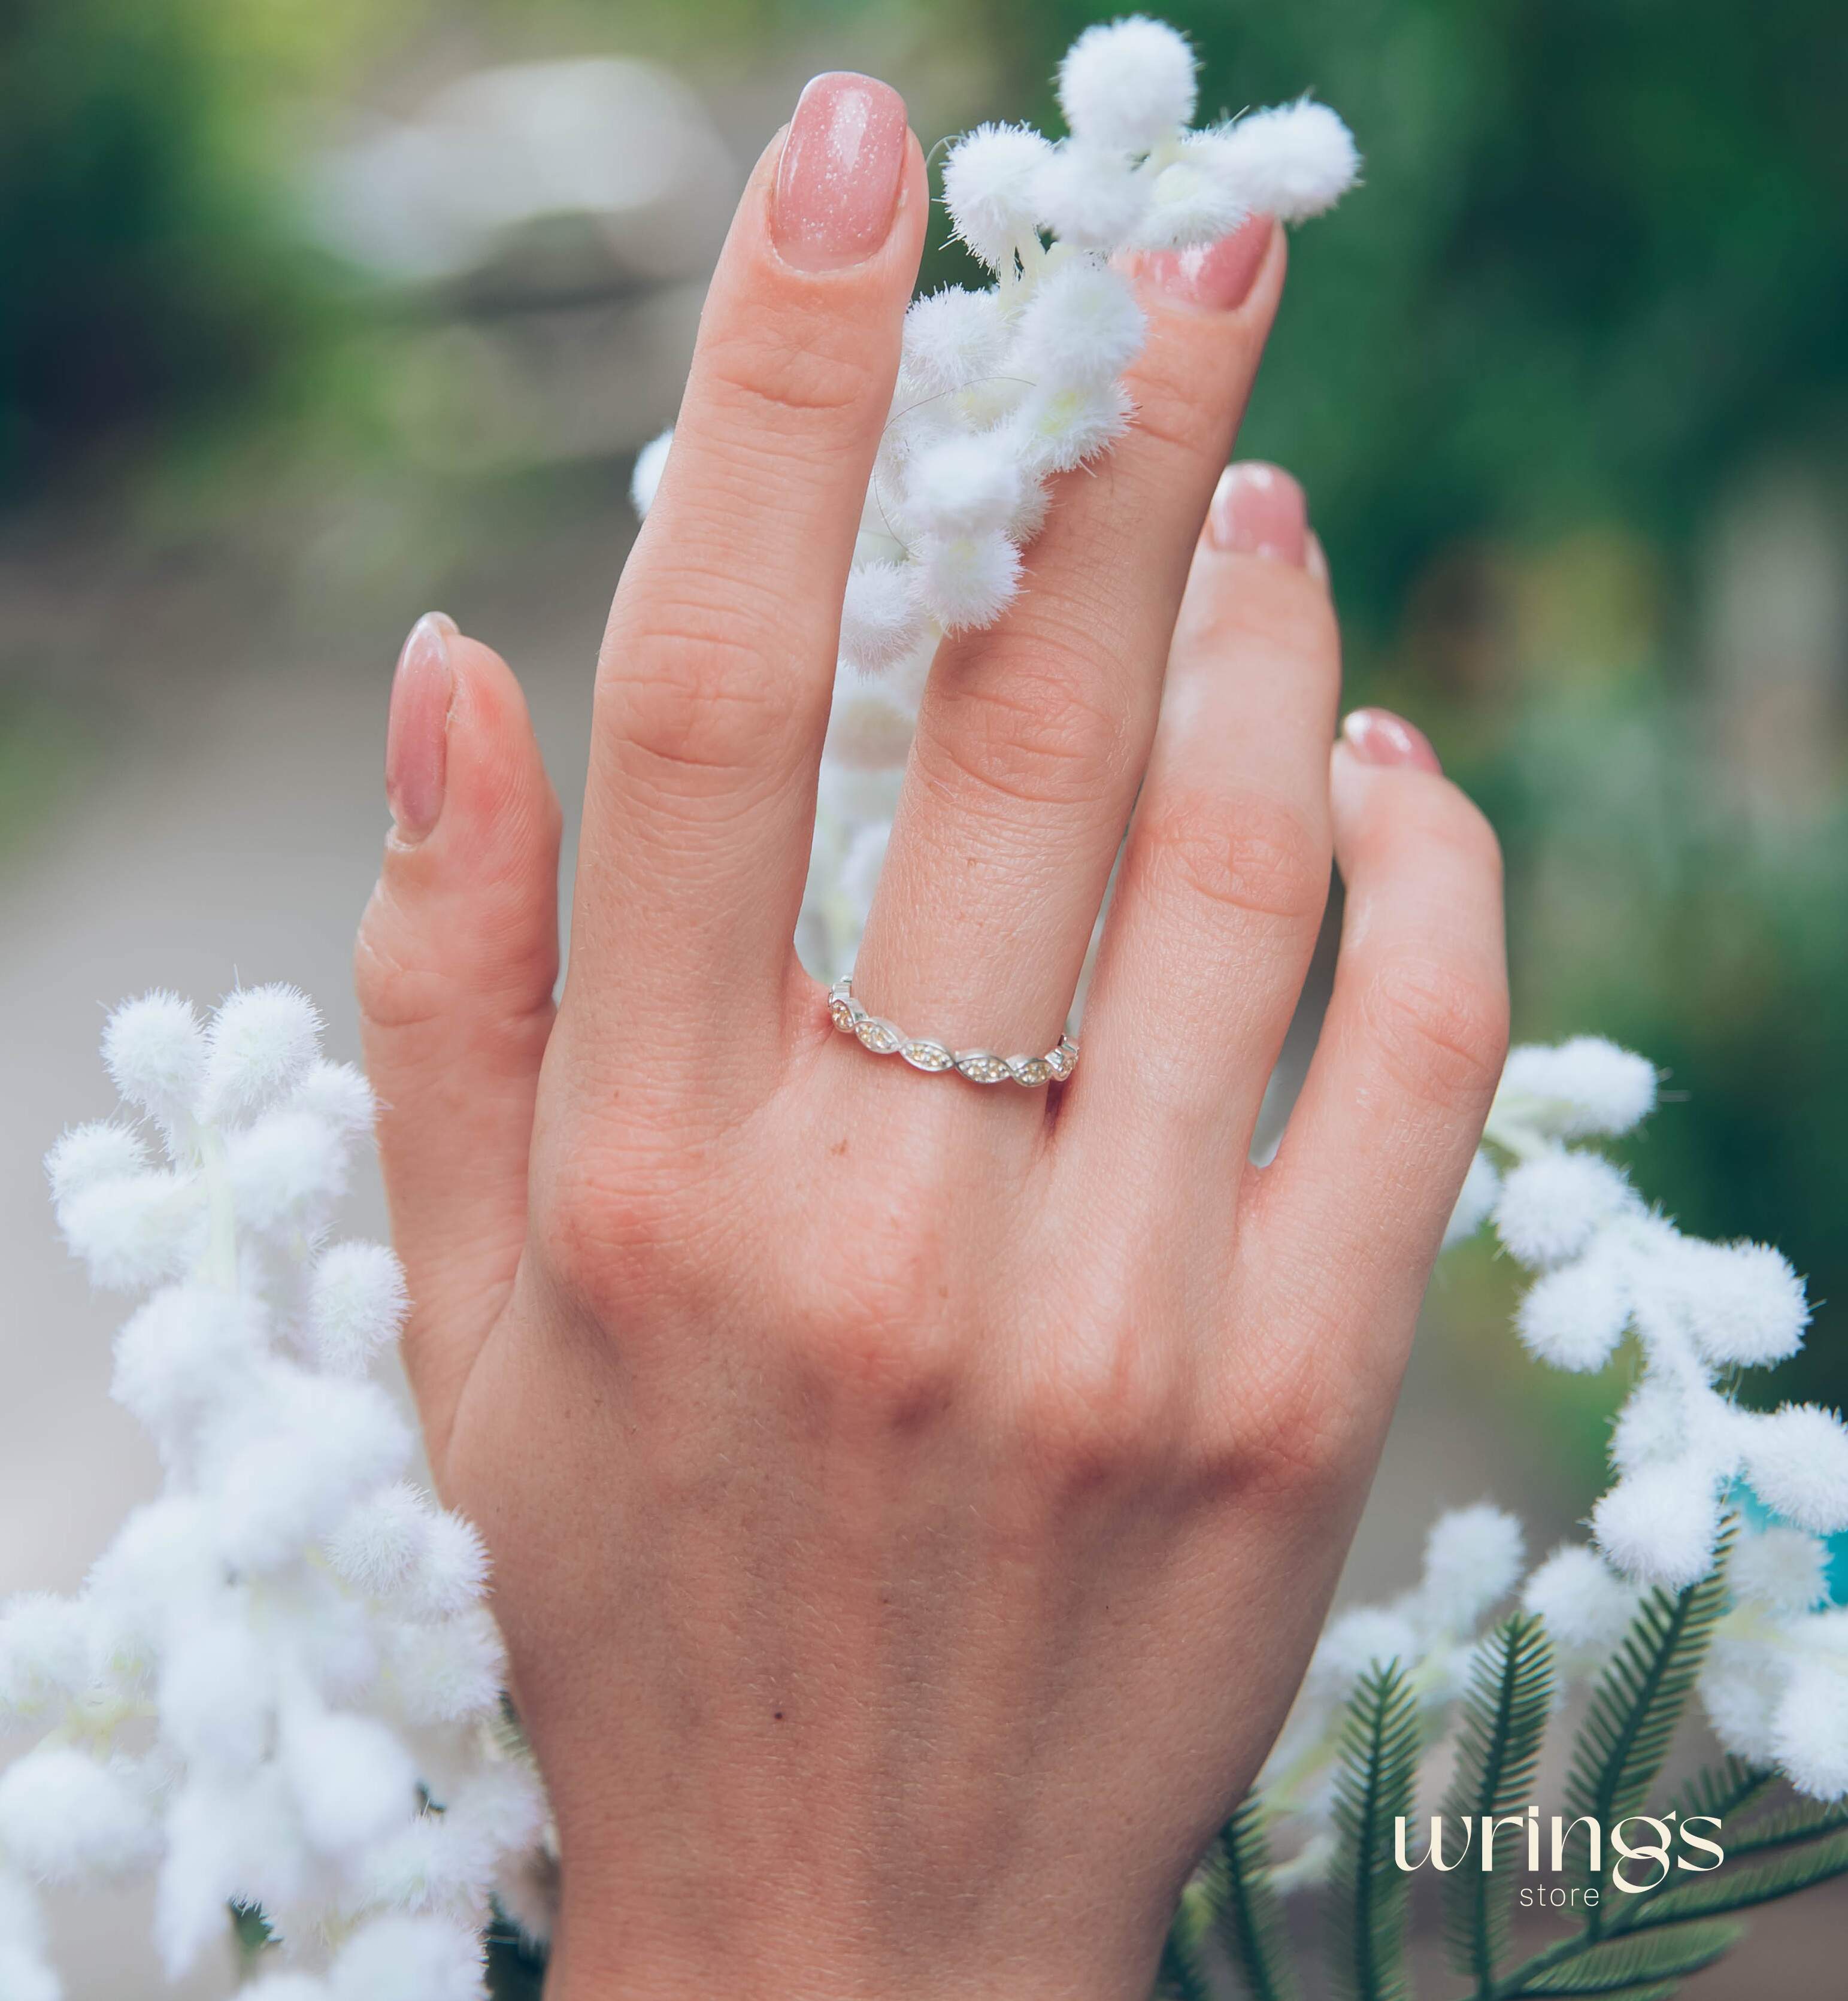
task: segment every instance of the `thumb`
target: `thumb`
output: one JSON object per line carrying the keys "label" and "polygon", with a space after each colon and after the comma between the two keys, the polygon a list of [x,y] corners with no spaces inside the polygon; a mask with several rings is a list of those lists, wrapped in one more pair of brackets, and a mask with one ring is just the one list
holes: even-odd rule
{"label": "thumb", "polygon": [[558,964],[557,870],[561,822],[517,682],[499,657],[436,613],[420,619],[405,643],[394,680],[387,741],[387,787],[395,823],[357,942],[356,981],[367,1069],[381,1103],[379,1143],[395,1242],[412,1299],[404,1354],[433,1466],[440,1470],[462,1387],[514,1280],[526,1231],[527,1161],[538,1077],[552,1021]]}

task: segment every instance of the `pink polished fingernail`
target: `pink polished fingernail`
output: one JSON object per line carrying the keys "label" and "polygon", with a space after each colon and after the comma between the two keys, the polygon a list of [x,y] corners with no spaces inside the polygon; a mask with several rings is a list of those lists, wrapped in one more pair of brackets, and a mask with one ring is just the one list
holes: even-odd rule
{"label": "pink polished fingernail", "polygon": [[446,614],[433,611],[418,620],[404,644],[395,673],[389,708],[385,764],[388,799],[398,834],[409,840],[420,840],[433,827],[442,810],[447,774],[447,732],[454,684],[448,643],[459,629]]}
{"label": "pink polished fingernail", "polygon": [[1389,710],[1367,707],[1349,712],[1342,723],[1342,736],[1349,748],[1361,761],[1375,766],[1418,769],[1435,774],[1441,773],[1441,764],[1429,741],[1422,732]]}
{"label": "pink polished fingernail", "polygon": [[1305,495],[1299,483],[1279,468],[1260,461],[1241,461],[1229,465],[1222,474],[1210,503],[1206,526],[1208,543],[1222,552],[1257,555],[1300,568],[1306,563],[1308,539]]}
{"label": "pink polished fingernail", "polygon": [[883,82],[854,72],[830,72],[817,76],[804,89],[788,132],[778,170],[772,207],[772,229],[778,249],[788,262],[807,270],[835,268],[860,262],[883,244],[892,225],[903,179],[907,142],[907,116],[903,98]]}
{"label": "pink polished fingernail", "polygon": [[1254,214],[1233,232],[1209,245],[1146,254],[1135,266],[1140,275],[1172,297],[1211,310],[1230,311],[1246,300],[1268,252],[1274,226],[1270,217]]}

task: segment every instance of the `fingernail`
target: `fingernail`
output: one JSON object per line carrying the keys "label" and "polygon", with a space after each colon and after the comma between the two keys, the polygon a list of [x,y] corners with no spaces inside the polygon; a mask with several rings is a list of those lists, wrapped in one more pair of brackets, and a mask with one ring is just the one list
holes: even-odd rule
{"label": "fingernail", "polygon": [[1241,461],[1228,466],[1221,475],[1210,505],[1206,525],[1209,545],[1220,551],[1257,555],[1300,568],[1306,562],[1308,535],[1305,496],[1299,483],[1281,468],[1261,461]]}
{"label": "fingernail", "polygon": [[1228,311],[1244,302],[1268,252],[1274,225],[1269,217],[1255,213],[1230,234],[1208,245],[1146,254],[1136,265],[1137,273],[1173,298],[1209,309]]}
{"label": "fingernail", "polygon": [[455,622],[444,614],[433,611],[418,620],[404,644],[395,673],[389,708],[386,757],[386,786],[388,801],[398,834],[409,840],[420,840],[435,826],[443,805],[447,772],[447,731],[454,684],[447,642],[458,632]]}
{"label": "fingernail", "polygon": [[1413,768],[1440,774],[1441,763],[1429,740],[1422,732],[1389,710],[1369,707],[1349,712],[1342,723],[1342,736],[1348,747],[1362,762],[1375,766]]}
{"label": "fingernail", "polygon": [[772,210],[772,228],[778,249],[787,260],[806,270],[836,268],[859,262],[879,248],[889,233],[897,204],[906,156],[908,121],[904,102],[896,92],[875,79],[850,71],[818,75],[804,89],[789,128],[778,169]]}

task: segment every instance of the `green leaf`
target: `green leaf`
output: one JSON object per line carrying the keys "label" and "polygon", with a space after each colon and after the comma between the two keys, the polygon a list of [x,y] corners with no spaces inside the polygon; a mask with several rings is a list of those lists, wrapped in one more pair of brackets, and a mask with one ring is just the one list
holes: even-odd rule
{"label": "green leaf", "polygon": [[[1443,1815],[1479,1830],[1483,1819],[1519,1814],[1526,1805],[1553,1699],[1552,1648],[1539,1617],[1517,1613],[1500,1625],[1477,1655],[1463,1704],[1456,1777],[1443,1804]],[[1496,1967],[1506,1952],[1514,1884],[1513,1867],[1497,1874],[1489,1865],[1500,1854],[1502,1829],[1489,1853],[1469,1848],[1453,1872],[1443,1878],[1446,1934],[1452,1964],[1472,1979],[1481,1997],[1492,1994]]]}
{"label": "green leaf", "polygon": [[1188,1923],[1185,1909],[1172,1926],[1164,1945],[1155,1989],[1157,2001],[1213,2001],[1212,1988],[1199,1949],[1199,1933]]}
{"label": "green leaf", "polygon": [[1280,1901],[1272,1883],[1265,1804],[1261,1795],[1253,1792],[1241,1804],[1221,1833],[1218,1844],[1220,1895],[1216,1916],[1217,1932],[1252,2001],[1296,2001],[1300,1990]]}
{"label": "green leaf", "polygon": [[1351,2001],[1406,2001],[1405,1939],[1410,1876],[1396,1866],[1395,1823],[1411,1812],[1420,1740],[1416,1701],[1406,1679],[1395,1663],[1373,1668],[1363,1677],[1347,1703],[1334,1808],[1338,1842],[1332,1881],[1331,1964],[1337,1992]]}
{"label": "green leaf", "polygon": [[1524,1997],[1589,1995],[1617,1996],[1699,1970],[1723,1955],[1743,1936],[1745,1926],[1725,1922],[1683,1925],[1658,1936],[1630,1935],[1597,1942],[1586,1937],[1542,1955],[1495,1990],[1499,2001],[1524,2001]]}
{"label": "green leaf", "polygon": [[1711,1873],[1661,1891],[1648,1898],[1624,1930],[1627,1935],[1771,1902],[1848,1872],[1848,1833],[1842,1833],[1742,1868],[1733,1868],[1734,1854]]}
{"label": "green leaf", "polygon": [[[1588,1817],[1597,1824],[1606,1843],[1617,1823],[1644,1807],[1704,1658],[1713,1629],[1726,1603],[1725,1562],[1734,1529],[1730,1520],[1722,1534],[1714,1567],[1703,1578],[1676,1593],[1658,1589],[1648,1596],[1596,1686],[1576,1742],[1567,1791],[1568,1818]],[[1585,1857],[1579,1866],[1589,1880],[1602,1882],[1609,1859],[1598,1873],[1589,1869],[1589,1837],[1575,1824],[1571,1831],[1571,1846]],[[1602,1905],[1591,1914],[1590,1930],[1596,1936],[1603,1924]]]}

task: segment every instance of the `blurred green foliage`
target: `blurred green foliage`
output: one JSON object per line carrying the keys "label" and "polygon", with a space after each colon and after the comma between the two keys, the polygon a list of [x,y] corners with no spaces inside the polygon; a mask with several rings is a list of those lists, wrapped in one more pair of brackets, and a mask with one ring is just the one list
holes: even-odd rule
{"label": "blurred green foliage", "polygon": [[[1366,186],[1295,243],[1291,286],[1241,447],[1303,477],[1342,600],[1354,694],[1404,707],[1492,813],[1509,849],[1517,1030],[1529,1037],[1599,1028],[1669,1065],[1676,1091],[1638,1147],[1644,1185],[1697,1230],[1774,1237],[1811,1276],[1820,1331],[1784,1389],[1848,1398],[1848,937],[1842,771],[1848,676],[1839,623],[1823,687],[1785,734],[1795,764],[1738,774],[1740,690],[1715,694],[1710,576],[1716,524],[1765,467],[1794,466],[1839,511],[1848,499],[1848,14],[1833,0],[1164,0],[1202,52],[1203,108],[1230,111],[1313,90],[1349,117],[1367,159]],[[604,49],[657,54],[726,89],[766,61],[885,62],[918,107],[1054,120],[1050,75],[1076,31],[1121,9],[1058,0],[0,0],[0,491],[30,503],[73,465],[141,466],[283,402],[292,409],[294,458],[388,451],[389,426],[367,426],[403,363],[365,299],[294,239],[287,183],[304,103],[364,93],[367,79],[512,56]],[[1588,1442],[1603,1401],[1572,1393],[1557,1408]],[[957,252],[938,244],[926,278],[957,275]],[[1453,1289],[1475,1310],[1493,1275]]]}

